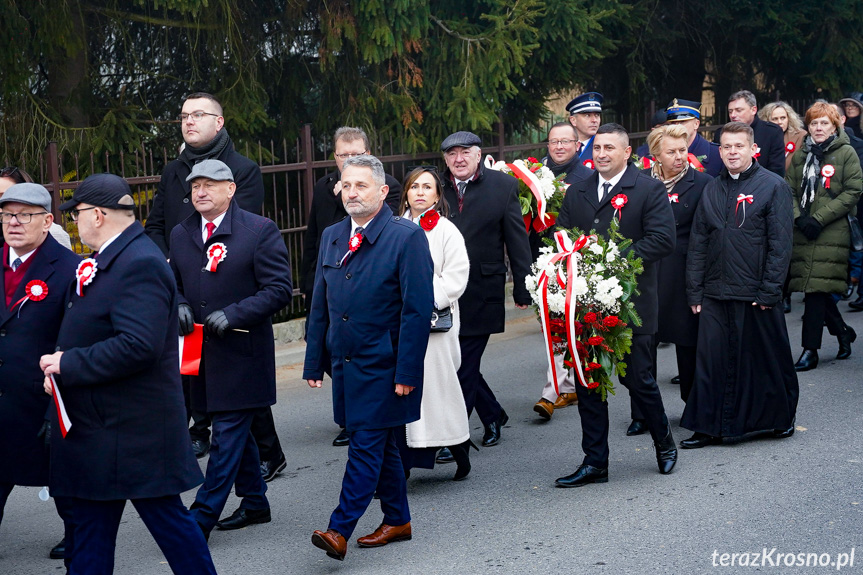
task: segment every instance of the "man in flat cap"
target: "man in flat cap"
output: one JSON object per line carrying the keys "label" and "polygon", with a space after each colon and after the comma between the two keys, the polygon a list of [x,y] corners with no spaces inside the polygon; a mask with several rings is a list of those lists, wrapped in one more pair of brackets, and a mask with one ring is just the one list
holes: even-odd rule
{"label": "man in flat cap", "polygon": [[705,172],[712,177],[717,177],[723,165],[720,157],[718,144],[709,142],[698,133],[701,116],[701,102],[679,99],[675,99],[666,107],[667,122],[679,124],[686,129],[688,137],[688,143],[689,163],[694,169]]}
{"label": "man in flat cap", "polygon": [[593,139],[601,123],[601,116],[603,97],[599,92],[588,92],[578,96],[569,102],[566,107],[570,114],[569,121],[576,129],[578,140],[576,152],[583,164],[594,170],[593,157]]}
{"label": "man in flat cap", "polygon": [[178,368],[177,324],[178,297],[174,279],[163,254],[135,220],[135,205],[127,182],[112,174],[90,175],[75,191],[71,200],[60,206],[77,223],[81,241],[98,254],[78,265],[73,284],[65,295],[66,310],[57,339],[57,352],[41,357],[46,392],[53,392],[52,375],[68,414],[68,420],[51,411],[50,488],[53,495],[68,498],[73,519],[71,529],[67,528],[67,558],[69,573],[112,574],[117,531],[127,499],[131,501],[175,573],[216,573],[205,538],[178,495],[201,483],[202,476],[188,439],[184,402]]}
{"label": "man in flat cap", "polygon": [[[193,409],[206,412],[212,421],[213,435],[205,480],[191,508],[201,529],[208,536],[215,525],[224,530],[237,529],[253,524],[269,522],[271,518],[265,483],[261,474],[259,452],[250,428],[257,412],[269,409],[276,401],[274,342],[271,316],[290,303],[292,291],[291,271],[287,249],[275,222],[243,210],[233,200],[236,189],[231,170],[222,161],[210,159],[197,163],[187,178],[191,185],[191,196],[196,212],[175,227],[171,235],[170,265],[179,289],[180,335],[189,335],[196,324],[203,324],[204,338],[199,373],[191,378],[191,400]],[[233,486],[243,501],[230,517],[218,521]]]}
{"label": "man in flat cap", "polygon": [[[50,398],[31,384],[43,379],[39,364],[40,357],[55,350],[57,336],[65,307],[65,295],[81,258],[57,242],[50,233],[53,222],[50,193],[43,187],[32,182],[10,185],[0,199],[0,218],[4,232],[2,285],[6,303],[0,309],[0,384],[3,392],[0,396],[0,469],[0,522],[7,498],[14,486],[43,486],[48,484],[48,456],[45,434]],[[69,517],[62,498],[54,498],[60,517]],[[52,549],[52,558],[63,558],[63,543]]]}
{"label": "man in flat cap", "polygon": [[[515,178],[494,170],[485,169],[481,162],[481,139],[471,132],[459,131],[448,136],[441,145],[447,168],[443,175],[444,197],[450,207],[450,218],[464,237],[470,263],[468,286],[459,301],[461,313],[461,329],[459,334],[462,362],[458,374],[469,416],[476,409],[485,428],[482,444],[487,447],[500,442],[501,430],[509,418],[480,372],[481,359],[491,334],[503,332],[505,325],[504,297],[507,270],[504,249],[508,255],[513,275],[513,299],[520,309],[525,309],[531,300],[524,281],[531,263],[530,249],[518,198],[518,184]],[[439,463],[452,461],[448,450],[437,457]]]}

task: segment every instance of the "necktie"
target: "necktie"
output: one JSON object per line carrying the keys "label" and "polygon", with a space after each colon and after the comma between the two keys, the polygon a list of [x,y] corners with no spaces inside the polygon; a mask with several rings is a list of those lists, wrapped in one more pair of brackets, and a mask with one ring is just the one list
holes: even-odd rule
{"label": "necktie", "polygon": [[358,226],[355,230],[355,235],[362,235],[362,234],[364,230],[363,226]]}
{"label": "necktie", "polygon": [[467,183],[462,181],[457,183],[458,192],[459,210],[461,213],[463,206],[464,196],[465,190]]}
{"label": "necktie", "polygon": [[610,190],[612,186],[609,182],[607,182],[603,184],[603,195],[600,201],[603,201],[609,194]]}
{"label": "necktie", "polygon": [[577,144],[576,150],[576,154],[578,154],[580,155],[583,145],[584,144],[580,141],[578,141]]}
{"label": "necktie", "polygon": [[216,226],[213,222],[209,222],[205,225],[207,232],[207,240],[209,240],[212,236],[216,227]]}
{"label": "necktie", "polygon": [[16,258],[12,263],[11,267],[12,267],[13,272],[17,270],[18,267],[22,264],[22,260],[20,258]]}

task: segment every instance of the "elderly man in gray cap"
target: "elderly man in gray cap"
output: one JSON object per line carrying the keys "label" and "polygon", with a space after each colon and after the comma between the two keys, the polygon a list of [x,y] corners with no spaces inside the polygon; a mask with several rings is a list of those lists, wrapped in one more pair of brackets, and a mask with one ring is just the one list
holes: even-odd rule
{"label": "elderly man in gray cap", "polygon": [[[222,161],[209,159],[195,165],[187,179],[191,184],[191,197],[196,212],[177,225],[171,233],[170,262],[180,292],[179,317],[181,335],[191,334],[196,324],[203,324],[203,345],[198,375],[191,377],[191,404],[193,409],[206,412],[212,420],[213,434],[205,480],[191,508],[205,536],[216,526],[223,530],[238,529],[252,524],[269,522],[271,518],[265,483],[260,471],[259,451],[251,430],[254,417],[276,403],[274,341],[271,316],[290,303],[292,293],[291,272],[288,253],[278,228],[273,221],[240,208],[233,198],[236,187],[231,169]],[[243,502],[229,518],[218,521],[233,486]]]}
{"label": "elderly man in gray cap", "polygon": [[[50,194],[43,186],[33,183],[20,183],[9,186],[0,200],[0,219],[4,233],[2,286],[6,304],[0,307],[0,380],[3,390],[0,406],[0,500],[0,522],[7,498],[14,486],[43,486],[48,484],[48,459],[45,442],[46,420],[50,404],[48,395],[35,393],[31,382],[42,380],[39,357],[54,351],[58,332],[65,308],[64,295],[73,279],[76,267],[81,260],[77,255],[60,245],[49,233],[53,223]],[[51,558],[63,558],[65,546],[63,541],[51,551]],[[55,500],[60,517],[69,517],[63,499]]]}
{"label": "elderly man in gray cap", "polygon": [[[517,180],[509,175],[483,168],[480,137],[470,132],[460,131],[448,136],[441,145],[447,168],[443,176],[444,196],[450,207],[450,219],[463,235],[471,264],[467,288],[459,301],[462,317],[459,337],[462,361],[458,374],[469,416],[476,409],[485,428],[483,446],[494,446],[500,441],[501,430],[509,418],[480,372],[481,359],[491,334],[504,331],[505,319],[504,301],[507,269],[504,248],[509,257],[513,275],[513,298],[518,308],[523,309],[532,301],[524,283],[531,264],[530,249],[519,202]],[[450,453],[442,451],[438,458],[439,463],[453,461]]]}

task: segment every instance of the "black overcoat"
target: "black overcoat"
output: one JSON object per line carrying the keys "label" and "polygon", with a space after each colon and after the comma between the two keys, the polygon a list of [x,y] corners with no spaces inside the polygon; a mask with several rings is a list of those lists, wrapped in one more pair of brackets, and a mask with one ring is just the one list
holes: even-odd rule
{"label": "black overcoat", "polygon": [[695,346],[698,332],[698,316],[691,311],[686,294],[686,261],[693,219],[704,188],[713,178],[690,167],[680,181],[675,184],[671,194],[677,194],[677,202],[669,201],[674,215],[676,230],[676,242],[674,252],[659,261],[658,284],[659,322],[658,341],[688,346]]}
{"label": "black overcoat", "polygon": [[84,287],[84,296],[78,296],[73,285],[68,293],[66,308],[56,346],[64,352],[60,362],[61,374],[57,381],[73,426],[64,439],[60,432],[55,409],[52,414],[50,489],[53,495],[102,500],[151,498],[179,494],[201,484],[203,477],[191,447],[179,370],[178,345],[178,298],[174,278],[163,254],[135,221],[97,256],[98,267],[91,284]]}
{"label": "black overcoat", "polygon": [[[266,407],[276,403],[274,341],[271,316],[290,303],[292,291],[291,272],[288,253],[277,226],[269,219],[240,209],[233,200],[223,220],[210,239],[204,244],[201,229],[201,216],[196,212],[173,230],[170,264],[175,276],[180,294],[179,301],[191,305],[197,323],[201,323],[213,311],[224,310],[231,329],[221,338],[205,333],[200,370],[201,376],[191,376],[191,399],[194,408],[209,412],[219,412]],[[215,272],[206,271],[207,249],[216,242],[226,245],[226,257],[218,265]]]}
{"label": "black overcoat", "polygon": [[470,269],[467,289],[459,300],[461,319],[460,336],[473,336],[504,332],[505,322],[504,298],[507,269],[504,250],[508,256],[513,277],[513,298],[516,304],[529,305],[532,301],[525,284],[525,278],[530,271],[531,259],[530,248],[518,197],[518,180],[512,176],[480,166],[475,178],[468,183],[465,190],[462,212],[459,212],[457,191],[448,170],[444,175],[444,196],[450,208],[449,218],[457,227],[464,237],[470,263]]}
{"label": "black overcoat", "polygon": [[658,328],[658,306],[657,289],[658,261],[673,252],[675,244],[674,218],[663,184],[637,168],[633,165],[629,165],[618,183],[602,201],[598,201],[598,173],[594,173],[590,178],[574,183],[568,188],[557,223],[559,227],[568,229],[577,228],[586,233],[594,229],[598,234],[606,234],[616,211],[609,202],[617,194],[626,194],[627,201],[620,214],[620,234],[633,241],[631,248],[642,260],[644,271],[637,279],[640,295],[633,298],[636,310],[642,321],[642,326],[633,326],[633,333],[654,335]]}
{"label": "black overcoat", "polygon": [[[40,356],[55,352],[57,336],[65,307],[66,294],[80,259],[77,255],[59,244],[49,234],[33,256],[33,260],[11,300],[12,308],[0,305],[0,462],[0,483],[34,486],[48,485],[48,459],[43,439],[37,437],[51,406],[51,398],[43,390],[43,375],[39,366]],[[26,284],[34,280],[41,280],[49,286],[46,298],[39,301],[26,301],[22,307],[14,306],[25,294]],[[0,270],[0,294],[5,293],[4,278]]]}
{"label": "black overcoat", "polygon": [[[145,226],[146,234],[157,244],[167,258],[170,248],[171,231],[177,225],[195,212],[191,197],[191,183],[185,180],[191,172],[192,166],[181,157],[169,162],[163,172]],[[257,214],[261,213],[264,197],[264,188],[262,175],[259,166],[253,161],[237,152],[230,139],[222,152],[210,159],[217,159],[226,164],[232,171],[236,188],[234,199],[242,209]]]}

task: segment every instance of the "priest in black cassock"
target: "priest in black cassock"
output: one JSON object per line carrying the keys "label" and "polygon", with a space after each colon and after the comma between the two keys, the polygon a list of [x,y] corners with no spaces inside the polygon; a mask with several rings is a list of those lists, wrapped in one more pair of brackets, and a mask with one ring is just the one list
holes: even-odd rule
{"label": "priest in black cassock", "polygon": [[769,432],[777,439],[792,436],[799,390],[781,302],[783,285],[791,257],[793,221],[791,191],[783,179],[752,160],[757,149],[752,128],[744,123],[730,121],[722,130],[720,153],[725,167],[719,176],[705,186],[692,229],[687,260],[687,296],[693,312],[700,314],[694,383],[680,425],[696,433],[680,443],[682,448],[697,448],[720,443],[724,437],[737,437],[756,432]]}

